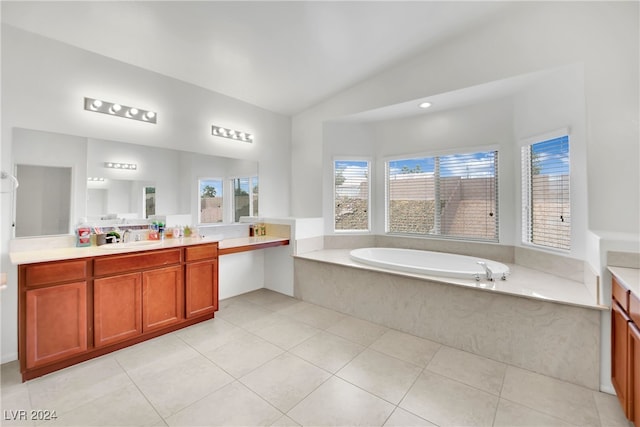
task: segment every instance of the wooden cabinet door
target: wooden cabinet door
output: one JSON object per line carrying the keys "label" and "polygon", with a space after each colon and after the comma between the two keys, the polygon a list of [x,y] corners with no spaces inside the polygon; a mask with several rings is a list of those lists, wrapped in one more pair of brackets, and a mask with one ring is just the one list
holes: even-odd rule
{"label": "wooden cabinet door", "polygon": [[189,318],[211,313],[215,312],[218,308],[218,289],[217,266],[217,260],[211,260],[209,261],[190,263],[186,265],[186,317]]}
{"label": "wooden cabinet door", "polygon": [[87,283],[84,281],[26,291],[26,367],[30,368],[61,360],[87,350]]}
{"label": "wooden cabinet door", "polygon": [[612,308],[611,333],[612,382],[625,414],[629,418],[628,385],[628,377],[629,373],[628,362],[628,355],[629,325],[630,319],[622,309],[618,303],[614,301]]}
{"label": "wooden cabinet door", "polygon": [[133,273],[94,280],[94,330],[95,346],[99,347],[121,341],[142,334],[142,277],[141,273]]}
{"label": "wooden cabinet door", "polygon": [[628,377],[629,381],[628,388],[629,392],[628,397],[629,406],[627,416],[633,422],[635,426],[640,426],[640,331],[634,323],[629,323],[629,338],[628,342],[629,348],[629,368]]}
{"label": "wooden cabinet door", "polygon": [[146,271],[142,273],[143,310],[143,332],[174,324],[179,322],[183,319],[184,291],[183,287],[182,266],[176,266],[159,269]]}

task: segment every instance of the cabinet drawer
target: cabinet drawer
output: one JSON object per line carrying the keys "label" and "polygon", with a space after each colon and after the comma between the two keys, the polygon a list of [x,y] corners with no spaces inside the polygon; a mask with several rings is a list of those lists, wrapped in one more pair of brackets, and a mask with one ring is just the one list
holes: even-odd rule
{"label": "cabinet drawer", "polygon": [[625,288],[617,281],[615,277],[613,277],[612,284],[612,294],[613,298],[617,301],[626,312],[629,312],[629,296],[630,292]]}
{"label": "cabinet drawer", "polygon": [[186,247],[185,250],[186,255],[185,256],[187,262],[200,260],[207,259],[216,258],[218,253],[217,242],[212,244],[208,244],[193,246]]}
{"label": "cabinet drawer", "polygon": [[87,260],[76,260],[72,261],[59,261],[48,263],[25,265],[25,284],[27,287],[40,285],[73,281],[81,281],[86,279],[87,273]]}
{"label": "cabinet drawer", "polygon": [[125,255],[101,257],[94,260],[94,275],[99,276],[120,273],[170,265],[180,263],[181,259],[181,249],[177,248],[175,249],[159,250],[147,252],[130,254]]}

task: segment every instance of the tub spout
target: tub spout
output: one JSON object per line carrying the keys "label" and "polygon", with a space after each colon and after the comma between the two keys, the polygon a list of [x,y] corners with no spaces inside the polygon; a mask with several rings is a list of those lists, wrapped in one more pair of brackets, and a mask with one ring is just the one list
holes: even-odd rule
{"label": "tub spout", "polygon": [[486,276],[486,278],[488,281],[492,281],[494,280],[493,276],[493,272],[489,266],[483,261],[478,261],[477,264],[478,264],[484,268]]}

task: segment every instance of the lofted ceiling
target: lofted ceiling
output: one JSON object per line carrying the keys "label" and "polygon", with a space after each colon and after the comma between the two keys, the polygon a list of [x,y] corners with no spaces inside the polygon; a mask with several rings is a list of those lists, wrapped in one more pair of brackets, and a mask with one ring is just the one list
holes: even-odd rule
{"label": "lofted ceiling", "polygon": [[473,1],[171,1],[4,1],[0,4],[3,23],[174,78],[286,115],[294,115],[394,65],[491,19],[508,7],[509,2]]}

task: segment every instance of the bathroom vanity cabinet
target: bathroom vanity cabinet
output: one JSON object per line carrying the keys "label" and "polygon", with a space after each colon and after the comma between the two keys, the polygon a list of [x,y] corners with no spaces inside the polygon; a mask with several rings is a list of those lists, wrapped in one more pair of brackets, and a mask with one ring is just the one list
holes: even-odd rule
{"label": "bathroom vanity cabinet", "polygon": [[218,310],[218,261],[217,256],[218,250],[217,245],[212,244],[184,248],[185,252],[186,264],[185,268],[186,278],[186,317],[191,318],[206,314],[212,313]]}
{"label": "bathroom vanity cabinet", "polygon": [[635,426],[640,426],[640,299],[623,286],[613,276],[612,289],[612,317],[611,326],[612,382],[625,414],[627,418],[633,422]]}
{"label": "bathroom vanity cabinet", "polygon": [[45,262],[19,265],[19,356],[23,380],[30,379],[187,326],[212,318],[218,307],[218,243],[210,243],[90,257],[71,260]]}

